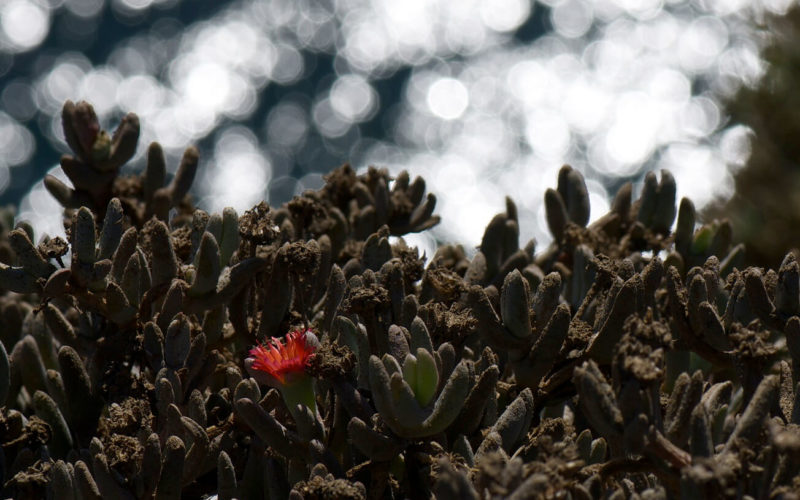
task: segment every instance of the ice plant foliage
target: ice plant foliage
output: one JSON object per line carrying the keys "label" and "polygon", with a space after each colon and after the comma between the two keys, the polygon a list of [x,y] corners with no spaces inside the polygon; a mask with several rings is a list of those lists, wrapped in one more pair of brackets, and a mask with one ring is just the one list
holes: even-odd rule
{"label": "ice plant foliage", "polygon": [[251,349],[249,353],[253,360],[250,366],[254,370],[265,372],[275,378],[282,384],[287,384],[287,375],[304,373],[304,368],[309,357],[315,350],[315,345],[307,341],[307,335],[311,330],[301,331],[297,330],[286,335],[285,344],[280,339],[273,337],[267,345],[261,344]]}
{"label": "ice plant foliage", "polygon": [[[172,498],[216,495],[220,498],[512,498],[790,498],[799,500],[800,456],[800,264],[790,251],[777,271],[748,266],[743,245],[734,245],[729,221],[699,222],[693,203],[684,198],[676,208],[677,185],[670,173],[647,173],[637,200],[630,182],[619,189],[609,212],[590,224],[590,195],[581,173],[566,165],[559,170],[556,188],[544,192],[545,216],[554,241],[536,255],[533,241],[520,249],[518,208],[508,197],[505,212],[493,217],[472,260],[461,245],[439,246],[432,266],[396,237],[435,226],[435,194],[425,195],[425,180],[374,168],[359,176],[347,165],[328,175],[324,189],[305,193],[279,209],[262,204],[240,217],[231,209],[215,215],[194,209],[188,194],[198,163],[197,149],[189,148],[170,183],[161,145],[149,146],[146,172],[131,182],[116,175],[135,152],[139,120],[131,114],[114,134],[101,134],[91,105],[65,105],[64,135],[73,153],[60,159],[73,188],[50,176],[45,184],[67,209],[70,242],[38,236],[8,208],[0,211],[0,498],[60,498],[73,489],[83,498]],[[287,335],[282,325],[301,317],[320,326],[326,346],[305,326]],[[117,437],[137,445],[141,452],[120,457]],[[263,343],[242,346],[257,331]],[[69,268],[59,260],[71,251]]]}

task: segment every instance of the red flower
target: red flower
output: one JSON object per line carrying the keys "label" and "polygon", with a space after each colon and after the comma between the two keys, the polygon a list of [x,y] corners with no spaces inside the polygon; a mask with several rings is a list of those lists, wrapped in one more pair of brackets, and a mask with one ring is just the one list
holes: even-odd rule
{"label": "red flower", "polygon": [[286,383],[285,375],[303,373],[307,360],[315,350],[315,346],[307,342],[306,335],[310,330],[303,332],[298,330],[287,334],[285,344],[278,338],[274,337],[265,345],[260,343],[249,351],[249,355],[253,358],[251,369],[268,373],[282,384]]}

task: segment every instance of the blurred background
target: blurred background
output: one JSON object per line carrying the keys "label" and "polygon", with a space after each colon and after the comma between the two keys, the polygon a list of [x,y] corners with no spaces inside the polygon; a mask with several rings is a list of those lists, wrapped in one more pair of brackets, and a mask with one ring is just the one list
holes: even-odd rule
{"label": "blurred background", "polygon": [[544,221],[543,190],[555,185],[557,170],[566,162],[583,171],[591,193],[593,219],[607,212],[608,198],[625,181],[640,182],[647,171],[669,168],[678,180],[678,196],[689,196],[699,208],[732,197],[737,173],[749,160],[754,126],[744,114],[728,111],[745,89],[754,92],[769,67],[762,56],[772,30],[767,20],[790,11],[793,0],[243,0],[227,2],[207,0],[0,0],[0,204],[11,204],[42,233],[63,234],[59,207],[40,181],[49,172],[67,182],[57,164],[65,149],[59,113],[65,99],[91,101],[105,128],[113,130],[125,111],[138,113],[143,128],[138,151],[129,168],[142,168],[147,143],[157,139],[164,147],[173,169],[187,144],[199,145],[202,164],[193,192],[200,207],[213,212],[230,205],[241,212],[263,199],[276,206],[306,189],[321,187],[324,173],[346,161],[361,169],[373,165],[424,176],[444,222],[431,234],[408,238],[430,254],[438,241],[455,241],[474,248],[492,214],[503,210],[505,194],[518,202],[523,242],[534,236],[541,245],[551,240]]}

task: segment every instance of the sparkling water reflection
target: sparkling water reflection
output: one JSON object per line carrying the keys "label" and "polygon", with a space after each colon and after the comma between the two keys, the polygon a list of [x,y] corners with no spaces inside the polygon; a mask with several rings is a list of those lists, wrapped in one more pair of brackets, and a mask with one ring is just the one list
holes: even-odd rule
{"label": "sparkling water reflection", "polygon": [[[670,168],[678,179],[679,196],[690,195],[699,206],[732,191],[731,169],[740,167],[748,155],[748,129],[729,127],[720,110],[720,97],[757,80],[764,70],[757,53],[763,38],[753,32],[749,19],[787,10],[791,0],[464,0],[328,0],[240,0],[185,25],[172,15],[182,6],[180,0],[8,0],[0,8],[0,193],[12,186],[34,154],[34,132],[43,134],[53,149],[64,152],[59,112],[64,100],[90,99],[103,123],[113,126],[123,111],[134,110],[142,119],[142,145],[158,138],[174,166],[185,144],[200,142],[206,168],[195,190],[201,207],[214,211],[233,204],[240,211],[264,198],[276,204],[303,190],[321,186],[323,172],[347,159],[360,168],[374,164],[425,176],[439,200],[444,223],[432,236],[411,238],[430,252],[436,238],[477,245],[485,224],[503,205],[503,194],[510,194],[520,207],[522,237],[547,242],[541,195],[564,162],[578,167],[587,177],[595,217],[603,213],[609,190],[652,169]],[[97,57],[72,50],[36,51],[56,30],[81,40],[78,27],[109,14],[137,29]],[[38,181],[21,203],[20,215],[50,234],[62,233],[57,206]],[[24,56],[32,61],[32,75],[18,74],[14,58]],[[141,146],[133,163],[140,166],[146,148]],[[44,175],[40,165],[30,183]]]}

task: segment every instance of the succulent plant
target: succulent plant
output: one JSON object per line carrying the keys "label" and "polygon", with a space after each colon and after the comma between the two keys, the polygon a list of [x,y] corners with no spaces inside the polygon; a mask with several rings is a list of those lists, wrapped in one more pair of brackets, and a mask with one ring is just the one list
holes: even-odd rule
{"label": "succulent plant", "polygon": [[418,349],[420,363],[409,353],[401,367],[395,358],[387,353],[381,360],[376,356],[370,356],[370,384],[375,404],[385,423],[399,436],[407,438],[416,438],[428,436],[442,432],[456,417],[461,409],[469,390],[467,367],[460,363],[453,371],[435,402],[431,403],[439,377],[433,358],[425,349]]}
{"label": "succulent plant", "polygon": [[191,147],[175,177],[166,187],[161,148],[151,144],[145,175],[122,179],[117,173],[136,147],[132,114],[111,138],[100,130],[89,104],[65,105],[65,133],[74,155],[61,163],[76,187],[68,191],[47,180],[64,205],[69,241],[35,236],[31,225],[10,221],[11,211],[0,212],[0,430],[4,495],[16,498],[203,498],[383,498],[387,497],[530,498],[792,497],[800,480],[800,267],[790,252],[778,270],[749,267],[726,222],[700,224],[689,200],[675,206],[675,181],[668,172],[646,175],[642,196],[633,202],[629,183],[620,189],[609,212],[589,225],[590,202],[582,174],[565,166],[544,199],[554,242],[537,254],[533,241],[520,248],[517,208],[513,201],[488,224],[477,252],[471,258],[459,245],[442,245],[428,263],[401,236],[436,225],[434,195],[425,195],[425,181],[371,167],[360,175],[347,165],[330,173],[322,190],[302,194],[280,208],[262,203],[240,215],[230,208],[213,215],[193,207],[187,193],[199,161]]}

